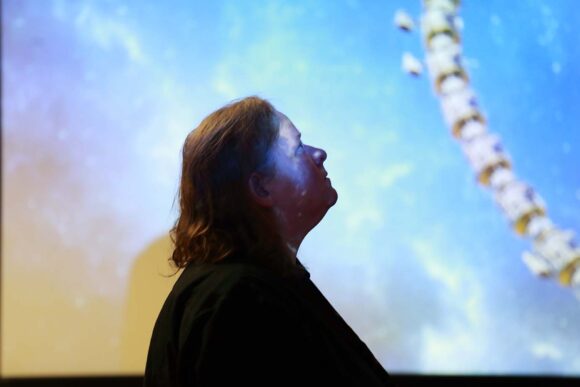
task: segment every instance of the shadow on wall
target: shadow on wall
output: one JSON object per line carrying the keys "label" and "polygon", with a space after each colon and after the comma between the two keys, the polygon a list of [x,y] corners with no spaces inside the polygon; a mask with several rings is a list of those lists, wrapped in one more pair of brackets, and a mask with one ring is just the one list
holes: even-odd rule
{"label": "shadow on wall", "polygon": [[129,281],[124,322],[120,345],[121,359],[121,368],[124,372],[134,374],[144,374],[147,352],[153,327],[159,312],[167,296],[177,279],[180,273],[173,275],[176,270],[170,264],[168,260],[173,250],[173,245],[168,234],[156,239],[143,250],[136,258],[129,277]]}

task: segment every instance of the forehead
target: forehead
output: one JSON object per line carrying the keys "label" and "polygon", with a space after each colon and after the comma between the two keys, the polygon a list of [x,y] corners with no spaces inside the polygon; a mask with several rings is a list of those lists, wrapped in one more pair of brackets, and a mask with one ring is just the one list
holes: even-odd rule
{"label": "forehead", "polygon": [[300,138],[301,134],[287,116],[280,112],[277,112],[278,117],[279,121],[279,136],[282,138],[289,139]]}

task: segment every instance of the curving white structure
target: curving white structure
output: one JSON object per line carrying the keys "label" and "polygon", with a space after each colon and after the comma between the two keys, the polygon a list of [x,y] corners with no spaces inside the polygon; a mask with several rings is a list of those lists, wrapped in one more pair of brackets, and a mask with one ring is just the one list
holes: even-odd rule
{"label": "curving white structure", "polygon": [[423,12],[420,23],[425,50],[425,61],[435,91],[438,96],[445,121],[453,136],[459,143],[480,183],[491,190],[497,203],[517,233],[532,240],[533,251],[523,253],[523,260],[532,272],[538,276],[555,278],[562,285],[580,287],[580,246],[577,245],[574,232],[569,230],[561,230],[547,216],[545,203],[533,188],[514,174],[510,157],[503,147],[498,136],[488,131],[485,118],[479,107],[476,94],[469,85],[469,77],[462,63],[461,36],[460,31],[462,22],[457,13],[460,4],[460,0],[423,0]]}

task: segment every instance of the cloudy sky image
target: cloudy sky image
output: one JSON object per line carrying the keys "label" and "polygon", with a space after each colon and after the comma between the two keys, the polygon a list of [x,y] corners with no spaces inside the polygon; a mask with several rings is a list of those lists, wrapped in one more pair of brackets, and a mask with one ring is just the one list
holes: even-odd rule
{"label": "cloudy sky image", "polygon": [[[307,143],[327,150],[326,168],[339,195],[338,203],[303,243],[299,255],[315,282],[390,372],[420,373],[580,375],[580,300],[572,290],[533,275],[522,261],[521,253],[530,247],[529,241],[517,236],[487,190],[479,186],[465,157],[446,126],[428,76],[413,78],[401,71],[401,56],[406,50],[422,58],[423,49],[419,31],[405,35],[393,25],[394,12],[402,7],[415,17],[421,13],[421,1],[280,1],[60,1],[10,0],[2,2],[2,214],[2,372],[8,375],[140,372],[121,360],[128,289],[138,257],[148,246],[165,237],[176,216],[174,203],[179,177],[180,149],[187,134],[210,112],[234,99],[253,94],[266,98],[293,121]],[[580,233],[580,98],[579,14],[573,1],[522,0],[517,2],[464,0],[459,11],[463,19],[462,44],[466,67],[491,131],[498,134],[513,160],[513,170],[543,196],[551,219],[563,228]]]}

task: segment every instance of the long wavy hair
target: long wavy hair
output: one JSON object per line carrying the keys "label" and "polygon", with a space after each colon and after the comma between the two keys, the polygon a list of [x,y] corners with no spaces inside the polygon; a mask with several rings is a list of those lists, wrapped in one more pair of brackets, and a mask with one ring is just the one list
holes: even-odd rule
{"label": "long wavy hair", "polygon": [[278,137],[279,123],[274,107],[266,100],[253,96],[229,104],[210,114],[187,136],[183,148],[183,160],[179,194],[180,214],[170,234],[175,246],[171,259],[178,268],[183,268],[191,263],[202,263],[217,262],[232,256],[240,257],[281,272],[286,272],[291,262],[288,250],[279,235],[272,211],[257,206],[249,196],[248,179],[254,171],[269,175],[275,174],[273,162],[270,157],[270,150]]}

